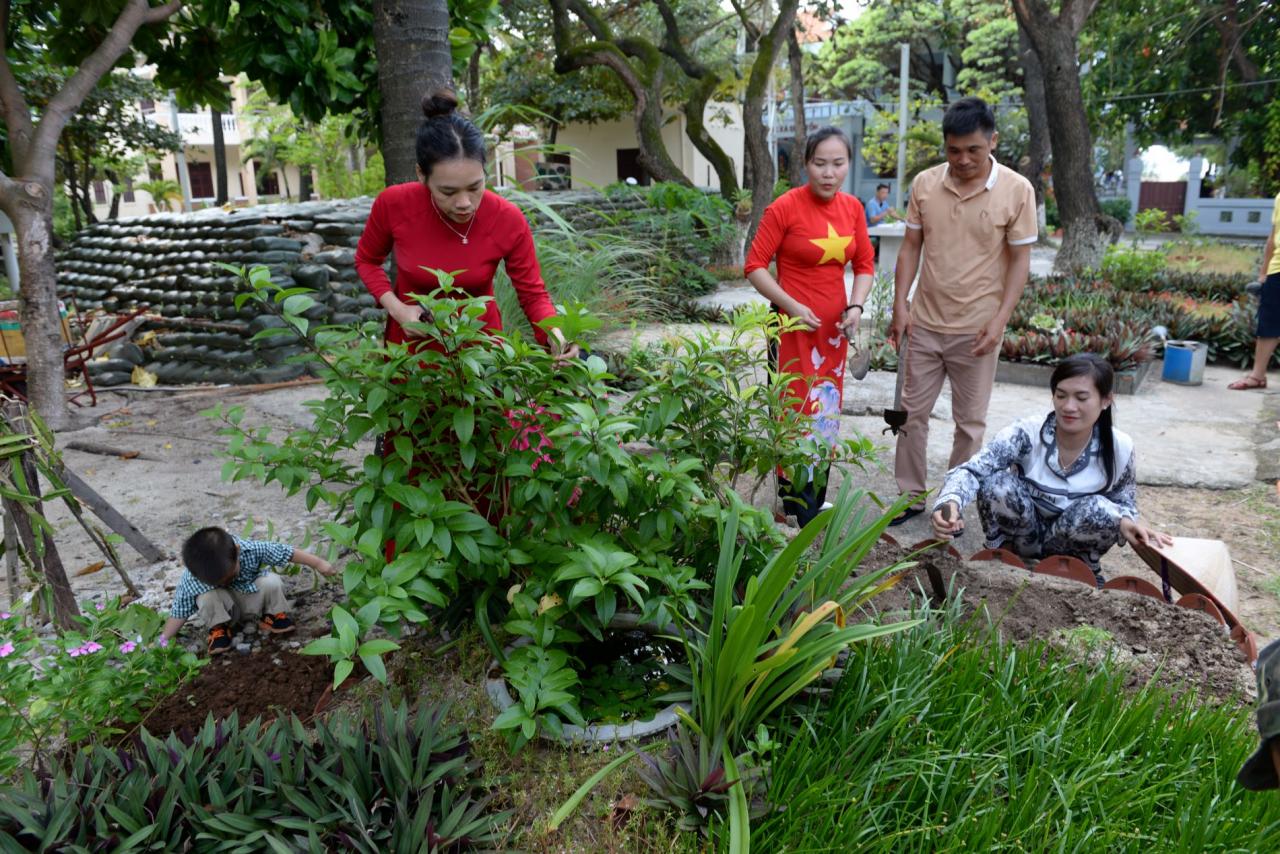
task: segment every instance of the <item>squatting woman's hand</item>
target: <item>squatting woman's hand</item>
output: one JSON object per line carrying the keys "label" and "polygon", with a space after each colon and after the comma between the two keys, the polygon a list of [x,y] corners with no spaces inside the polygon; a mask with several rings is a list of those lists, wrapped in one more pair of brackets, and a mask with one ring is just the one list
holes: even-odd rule
{"label": "squatting woman's hand", "polygon": [[1153,548],[1166,547],[1173,544],[1173,538],[1169,535],[1144,525],[1139,524],[1132,519],[1126,517],[1120,521],[1120,530],[1122,535],[1131,547],[1139,543]]}
{"label": "squatting woman's hand", "polygon": [[964,527],[963,517],[959,509],[954,502],[946,502],[932,514],[931,519],[933,530],[937,538],[946,540],[963,531]]}

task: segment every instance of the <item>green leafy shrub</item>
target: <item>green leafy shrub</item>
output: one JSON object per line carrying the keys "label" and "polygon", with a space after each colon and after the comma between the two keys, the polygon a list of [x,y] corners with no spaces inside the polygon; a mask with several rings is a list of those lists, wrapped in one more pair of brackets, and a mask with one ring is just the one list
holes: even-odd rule
{"label": "green leafy shrub", "polygon": [[95,746],[76,755],[70,767],[43,778],[26,771],[13,785],[0,787],[0,846],[7,850],[319,851],[422,852],[498,847],[511,813],[490,811],[491,797],[477,787],[478,764],[468,757],[468,740],[460,727],[444,723],[446,709],[422,707],[415,713],[385,702],[371,714],[340,714],[318,722],[309,733],[295,717],[264,726],[256,719],[240,727],[235,713],[222,722],[209,718],[198,733],[181,738],[176,733],[161,741],[143,730],[127,750]]}
{"label": "green leafy shrub", "polygon": [[1136,290],[1150,288],[1165,268],[1166,262],[1164,254],[1156,250],[1147,250],[1135,247],[1112,245],[1107,248],[1101,266],[1101,274],[1120,288]]}
{"label": "green leafy shrub", "polygon": [[1129,198],[1111,198],[1100,202],[1101,209],[1103,213],[1113,217],[1123,224],[1127,224],[1132,214],[1132,204]]}
{"label": "green leafy shrub", "polygon": [[1056,198],[1047,192],[1044,199],[1045,209],[1046,227],[1050,232],[1062,227]]}
{"label": "green leafy shrub", "polygon": [[42,637],[23,623],[21,616],[0,611],[0,779],[8,775],[20,765],[25,752],[35,765],[48,759],[48,752],[59,743],[73,744],[121,731],[113,725],[137,722],[149,706],[165,697],[197,671],[204,662],[178,646],[151,644],[165,618],[154,610],[136,604],[121,608],[117,598],[99,607],[86,607],[76,627],[56,637]]}
{"label": "green leafy shrub", "polygon": [[[793,473],[821,458],[861,462],[871,444],[845,441],[833,450],[807,436],[812,421],[791,408],[787,376],[766,372],[763,335],[777,335],[784,321],[763,311],[741,316],[728,346],[708,337],[685,341],[648,369],[646,392],[615,404],[604,362],[596,357],[557,364],[547,352],[519,336],[496,337],[483,327],[484,299],[453,299],[447,274],[434,271],[444,285],[439,297],[419,299],[433,319],[421,326],[426,348],[385,345],[351,328],[309,329],[304,319],[289,315],[290,325],[312,336],[313,368],[325,381],[327,396],[309,404],[315,422],[276,440],[269,431],[241,429],[243,409],[218,407],[209,413],[224,420],[229,443],[225,477],[279,483],[288,494],[303,494],[310,509],[323,504],[336,520],[325,527],[337,546],[355,552],[342,574],[347,602],[333,610],[335,633],[306,648],[336,661],[335,681],[346,676],[358,656],[377,679],[384,676],[380,659],[395,643],[360,641],[376,625],[397,636],[405,623],[475,618],[520,699],[498,722],[518,747],[541,730],[558,734],[563,720],[581,723],[573,691],[578,679],[564,648],[586,636],[598,638],[618,608],[634,607],[645,621],[666,625],[679,614],[696,614],[695,597],[715,568],[705,544],[718,525],[732,475],[783,469]],[[279,291],[255,269],[250,275],[256,298],[291,312],[309,307],[298,289]],[[767,515],[743,510],[743,524],[761,566],[778,535]],[[572,308],[554,321],[570,338],[578,338],[593,319]],[[506,657],[493,626],[526,643]],[[736,439],[756,425],[768,430],[769,441]],[[382,435],[385,455],[369,452],[369,440]]]}
{"label": "green leafy shrub", "polygon": [[1219,707],[1205,704],[1190,691],[1177,700],[1155,687],[1133,691],[1115,663],[1085,664],[1038,641],[1026,648],[1003,642],[984,623],[964,625],[958,613],[942,622],[932,621],[883,642],[855,646],[846,664],[844,678],[832,696],[780,741],[772,767],[770,801],[784,808],[773,810],[755,826],[756,848],[766,851],[793,850],[799,838],[807,850],[874,851],[1136,851],[1162,847],[1166,839],[1194,851],[1265,851],[1280,848],[1280,820],[1272,799],[1241,790],[1233,781],[1240,764],[1258,744],[1250,713],[1229,702]]}

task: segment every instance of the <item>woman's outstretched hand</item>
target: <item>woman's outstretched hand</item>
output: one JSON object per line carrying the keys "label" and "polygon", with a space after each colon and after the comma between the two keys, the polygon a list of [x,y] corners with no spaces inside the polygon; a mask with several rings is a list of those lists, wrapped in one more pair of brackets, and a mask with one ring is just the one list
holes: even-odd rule
{"label": "woman's outstretched hand", "polygon": [[556,364],[560,364],[571,361],[579,357],[580,349],[576,343],[568,343],[559,327],[552,327],[548,332],[548,342],[550,351]]}
{"label": "woman's outstretched hand", "polygon": [[948,540],[964,530],[963,516],[955,503],[949,501],[940,506],[930,517],[935,535],[938,539]]}
{"label": "woman's outstretched hand", "polygon": [[1173,544],[1173,538],[1169,535],[1138,523],[1127,517],[1120,521],[1120,532],[1128,544],[1133,547],[1140,543],[1151,548],[1166,547]]}

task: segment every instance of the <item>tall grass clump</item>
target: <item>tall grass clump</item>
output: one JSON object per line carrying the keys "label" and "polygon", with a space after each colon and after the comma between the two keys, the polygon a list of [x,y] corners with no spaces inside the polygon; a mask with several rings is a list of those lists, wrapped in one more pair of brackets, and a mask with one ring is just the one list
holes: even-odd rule
{"label": "tall grass clump", "polygon": [[[634,320],[659,317],[670,313],[669,301],[664,298],[658,275],[660,252],[656,245],[627,234],[599,229],[581,229],[559,215],[553,207],[529,194],[512,194],[511,199],[527,211],[536,210],[540,216],[534,230],[534,240],[543,278],[553,302],[559,305],[581,304],[604,322],[605,329],[623,326]],[[495,279],[495,293],[505,326],[531,336],[531,331],[504,268]]]}
{"label": "tall grass clump", "polygon": [[799,727],[775,757],[768,801],[779,806],[754,827],[757,846],[762,851],[1280,851],[1280,815],[1274,796],[1247,793],[1233,783],[1237,769],[1257,744],[1247,708],[1202,705],[1192,693],[1176,699],[1157,687],[1127,693],[1122,671],[1110,665],[1089,668],[1040,642],[1021,648],[998,641],[989,631],[961,625],[953,618],[852,649],[846,672],[830,703],[813,709],[812,728]]}

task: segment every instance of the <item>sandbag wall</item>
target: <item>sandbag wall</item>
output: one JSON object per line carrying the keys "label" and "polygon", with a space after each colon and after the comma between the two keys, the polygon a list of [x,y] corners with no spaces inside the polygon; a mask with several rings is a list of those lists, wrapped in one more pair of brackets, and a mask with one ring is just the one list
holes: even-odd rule
{"label": "sandbag wall", "polygon": [[[288,363],[288,357],[301,351],[301,343],[289,336],[273,336],[255,344],[249,339],[263,328],[284,324],[252,301],[237,309],[234,298],[249,286],[216,264],[221,262],[247,268],[261,264],[270,268],[273,281],[287,287],[297,285],[315,290],[319,303],[306,314],[310,321],[348,324],[385,317],[356,275],[353,254],[373,202],[363,199],[273,205],[228,211],[212,209],[190,214],[161,214],[94,224],[80,233],[60,255],[57,264],[60,296],[81,312],[99,308],[114,312],[144,307],[153,315],[134,337],[145,346],[115,345],[106,361],[91,362],[90,369],[98,386],[128,383],[133,366],[141,365],[163,384],[275,382],[294,378],[305,372],[303,365]],[[660,215],[631,217],[627,213],[650,211],[642,192],[609,195],[587,191],[539,192],[535,198],[581,231],[616,229],[663,246],[663,250],[692,258],[699,253],[694,235],[667,226]],[[535,230],[548,223],[538,204],[525,207]]]}
{"label": "sandbag wall", "polygon": [[163,384],[200,383],[263,383],[298,378],[306,368],[287,359],[301,350],[301,344],[291,336],[273,336],[255,344],[249,339],[261,329],[283,323],[252,300],[237,310],[235,296],[249,288],[242,279],[216,265],[221,262],[247,268],[263,264],[271,270],[272,280],[286,287],[299,285],[314,289],[319,303],[306,313],[313,322],[349,323],[382,317],[382,312],[360,282],[354,270],[354,248],[368,216],[370,199],[266,206],[229,212],[213,210],[186,215],[163,214],[96,224],[81,232],[58,260],[59,294],[81,312],[99,308],[114,312],[144,307],[154,315],[134,335],[144,346],[116,346],[107,361],[89,364],[97,385],[109,386],[128,382],[133,365],[140,363]]}

